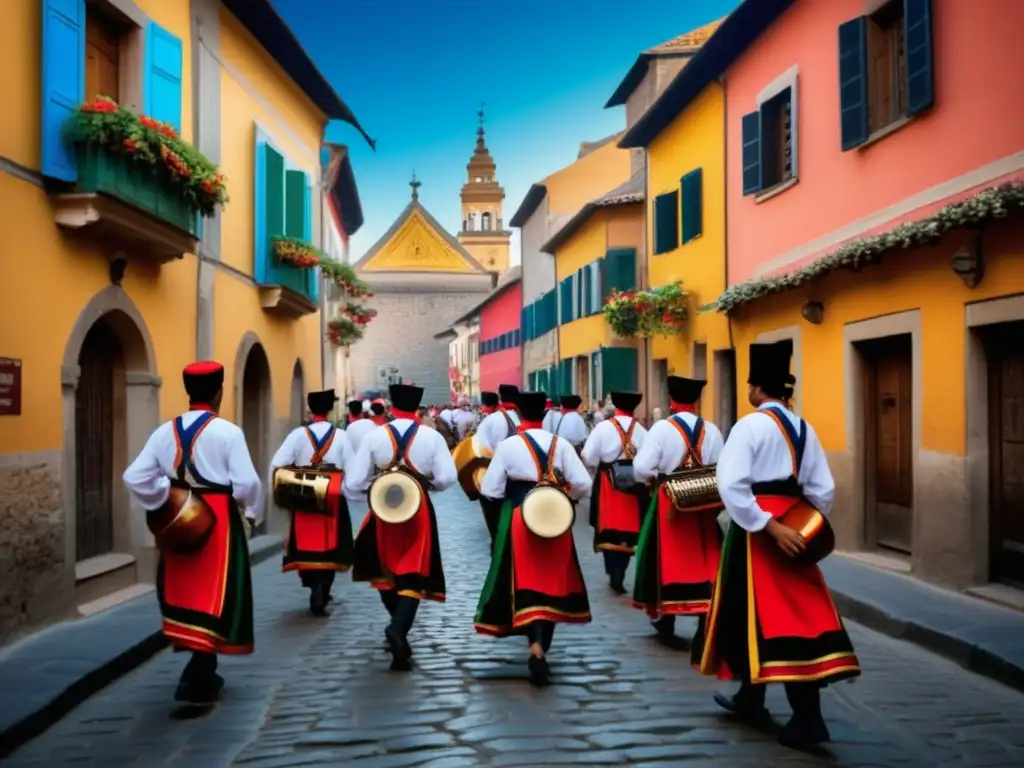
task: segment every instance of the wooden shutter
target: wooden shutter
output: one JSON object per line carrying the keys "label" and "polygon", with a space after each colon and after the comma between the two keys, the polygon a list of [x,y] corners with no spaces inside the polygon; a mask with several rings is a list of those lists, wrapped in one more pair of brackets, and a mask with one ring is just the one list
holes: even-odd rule
{"label": "wooden shutter", "polygon": [[654,220],[655,254],[665,253],[675,249],[678,245],[678,216],[679,204],[678,193],[674,191],[655,197]]}
{"label": "wooden shutter", "polygon": [[904,15],[907,70],[907,115],[913,116],[931,107],[934,102],[932,17],[931,0],[904,0]]}
{"label": "wooden shutter", "polygon": [[615,288],[621,292],[635,290],[636,286],[636,251],[632,249],[617,249],[608,251],[605,258],[606,266],[605,276],[609,288]]}
{"label": "wooden shutter", "polygon": [[168,123],[180,132],[183,96],[182,87],[182,41],[166,30],[151,22],[146,30],[145,69],[146,74],[144,95],[145,113],[158,121]]}
{"label": "wooden shutter", "polygon": [[572,276],[570,275],[561,281],[559,289],[560,293],[560,306],[559,323],[566,324],[572,321],[573,317],[573,293]]}
{"label": "wooden shutter", "polygon": [[636,391],[638,378],[638,354],[636,349],[629,347],[606,347],[601,350],[602,358],[601,362],[602,378],[602,386],[605,391]]}
{"label": "wooden shutter", "polygon": [[844,152],[854,148],[867,141],[869,130],[867,67],[867,17],[862,16],[841,24],[838,29],[841,147]]}
{"label": "wooden shutter", "polygon": [[682,206],[682,241],[684,245],[702,234],[702,169],[698,168],[684,175],[681,180]]}
{"label": "wooden shutter", "polygon": [[85,98],[86,20],[85,0],[42,0],[41,76],[42,98],[41,121],[41,171],[45,176],[69,182],[77,180],[77,165],[73,145],[65,139],[65,126],[72,113]]}
{"label": "wooden shutter", "polygon": [[742,146],[742,192],[744,196],[755,194],[761,190],[761,167],[760,114],[758,110],[743,116],[741,122]]}

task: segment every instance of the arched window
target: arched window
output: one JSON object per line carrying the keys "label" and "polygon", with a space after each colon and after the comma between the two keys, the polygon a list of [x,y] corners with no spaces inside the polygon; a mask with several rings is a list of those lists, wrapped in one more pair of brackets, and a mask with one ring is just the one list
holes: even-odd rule
{"label": "arched window", "polygon": [[491,214],[487,212],[482,214],[482,231],[491,231]]}

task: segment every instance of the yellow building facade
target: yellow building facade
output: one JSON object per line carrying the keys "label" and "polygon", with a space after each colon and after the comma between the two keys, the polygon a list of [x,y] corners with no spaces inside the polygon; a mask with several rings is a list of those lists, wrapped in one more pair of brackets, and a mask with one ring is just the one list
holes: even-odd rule
{"label": "yellow building facade", "polygon": [[[287,234],[317,246],[321,227],[320,148],[326,121],[348,111],[326,83],[314,102],[311,82],[298,83],[285,68],[305,57],[269,4],[186,0],[25,0],[5,8],[8,22],[0,36],[0,64],[23,75],[12,79],[0,130],[0,197],[3,201],[3,253],[0,277],[7,293],[0,305],[0,365],[5,394],[0,407],[0,640],[89,606],[101,598],[152,580],[155,555],[143,514],[131,505],[119,477],[156,426],[187,408],[179,372],[194,359],[215,358],[226,366],[222,415],[244,426],[256,466],[264,467],[283,432],[303,417],[305,391],[320,388],[322,357],[319,275],[314,271],[287,268],[272,257],[270,237]],[[84,159],[63,139],[62,126],[76,106],[101,94],[174,127],[179,135],[221,168],[231,200],[211,218],[174,219],[152,176],[94,183]]]}
{"label": "yellow building facade", "polygon": [[658,287],[681,281],[689,296],[687,329],[678,335],[653,337],[650,344],[652,394],[663,408],[668,405],[664,385],[666,375],[678,375],[708,380],[699,406],[704,416],[727,428],[735,421],[735,365],[727,318],[716,312],[699,311],[701,306],[716,300],[726,286],[724,99],[720,84],[711,84],[646,146],[648,168],[646,222],[649,249],[645,269],[647,286]]}

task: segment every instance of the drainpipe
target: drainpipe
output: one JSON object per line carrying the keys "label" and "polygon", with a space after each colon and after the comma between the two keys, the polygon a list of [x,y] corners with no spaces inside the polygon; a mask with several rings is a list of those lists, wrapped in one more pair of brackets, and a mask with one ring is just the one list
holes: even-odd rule
{"label": "drainpipe", "polygon": [[[641,238],[641,290],[647,290],[649,286],[649,269],[647,212],[649,191],[648,152],[645,146],[644,151],[643,174],[644,204],[644,217]],[[649,337],[644,336],[644,400],[647,404],[646,413],[648,425],[652,425],[652,407],[653,399],[650,391],[651,373],[653,362],[651,358],[651,342]]]}
{"label": "drainpipe", "polygon": [[[321,272],[318,271],[316,278],[319,282],[319,292],[320,326],[319,345],[321,380],[321,389],[325,388],[327,377],[327,363],[325,351],[327,339],[327,285]],[[324,248],[329,238],[325,202],[326,186],[323,171],[323,165],[320,159],[319,150],[317,154],[318,174],[318,202],[321,230],[319,247]],[[326,124],[321,128],[320,147],[322,148],[326,138]]]}
{"label": "drainpipe", "polygon": [[[729,285],[728,265],[728,198],[727,194],[728,182],[723,187],[723,292]],[[724,76],[720,75],[717,80],[722,90],[723,106],[723,177],[728,180],[728,120],[727,101],[725,97],[726,81]],[[735,347],[733,335],[732,316],[726,313],[729,344],[735,355]]]}

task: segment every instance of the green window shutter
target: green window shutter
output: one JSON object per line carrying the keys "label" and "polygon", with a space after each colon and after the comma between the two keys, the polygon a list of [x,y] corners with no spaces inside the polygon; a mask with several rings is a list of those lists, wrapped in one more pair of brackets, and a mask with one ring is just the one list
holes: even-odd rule
{"label": "green window shutter", "polygon": [[558,386],[558,365],[551,365],[547,372],[547,385],[544,391],[553,399],[557,399],[559,397]]}
{"label": "green window shutter", "polygon": [[583,285],[582,290],[583,296],[582,303],[584,316],[590,316],[597,310],[592,302],[593,286],[593,277],[592,264],[589,264],[582,269],[583,279],[582,281]]}
{"label": "green window shutter", "polygon": [[575,319],[579,319],[587,316],[585,300],[585,277],[583,268],[579,268],[574,276],[575,284],[575,290],[576,308]]}
{"label": "green window shutter", "polygon": [[602,357],[601,361],[602,385],[604,391],[636,391],[638,379],[638,354],[636,349],[628,347],[608,347],[601,350]]}
{"label": "green window shutter", "polygon": [[741,122],[742,144],[742,192],[744,196],[755,194],[761,189],[761,159],[760,136],[760,113],[756,111],[743,116]]}
{"label": "green window shutter", "polygon": [[682,224],[682,242],[686,244],[702,234],[702,169],[698,168],[684,175],[681,180],[682,206],[683,219]]}
{"label": "green window shutter", "polygon": [[655,197],[654,224],[655,254],[661,254],[675,249],[678,245],[678,214],[679,204],[678,193],[674,191]]}
{"label": "green window shutter", "polygon": [[270,245],[271,237],[283,235],[285,227],[285,161],[283,155],[268,143],[261,143],[259,147],[258,168],[259,182],[257,186],[258,203],[257,208],[257,216],[254,275],[257,283],[271,285],[281,284],[286,267],[277,263]]}
{"label": "green window shutter", "polygon": [[904,0],[904,15],[907,70],[907,116],[913,116],[931,107],[934,101],[933,49],[931,0]]}
{"label": "green window shutter", "polygon": [[573,387],[572,376],[574,359],[565,359],[560,361],[559,366],[559,386],[558,388],[560,395],[568,395],[572,394]]}
{"label": "green window shutter", "polygon": [[285,176],[285,215],[284,234],[296,238],[303,239],[306,231],[305,224],[306,198],[307,186],[305,173],[299,170],[287,170]]}
{"label": "green window shutter", "polygon": [[605,275],[608,288],[614,288],[621,292],[636,289],[636,249],[616,249],[608,251],[605,257]]}
{"label": "green window shutter", "polygon": [[855,148],[867,140],[869,133],[868,94],[867,72],[868,68],[867,55],[867,17],[861,16],[840,25],[838,29],[841,146],[843,152]]}
{"label": "green window shutter", "polygon": [[560,305],[559,322],[562,324],[567,324],[573,320],[572,314],[573,310],[572,304],[573,298],[573,294],[572,275],[561,281],[559,288],[560,298]]}

